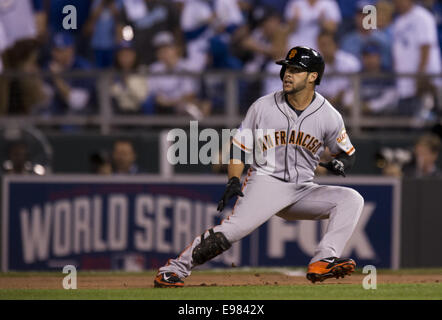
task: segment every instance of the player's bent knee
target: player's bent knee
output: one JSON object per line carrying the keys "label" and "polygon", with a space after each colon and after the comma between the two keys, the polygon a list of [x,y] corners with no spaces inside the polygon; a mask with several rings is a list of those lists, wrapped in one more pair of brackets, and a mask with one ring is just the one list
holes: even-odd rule
{"label": "player's bent knee", "polygon": [[192,254],[193,264],[196,265],[204,264],[206,262],[212,259],[230,248],[231,244],[224,235],[223,233],[219,232],[214,232],[213,229],[209,229],[209,236],[204,239],[204,232],[201,236],[201,241],[193,250]]}
{"label": "player's bent knee", "polygon": [[364,200],[360,193],[353,189],[349,188],[345,188],[342,190],[341,188],[341,192],[340,196],[337,201],[338,201],[338,206],[349,206],[353,207],[358,210],[362,209],[364,204]]}
{"label": "player's bent knee", "polygon": [[357,207],[358,210],[363,208],[364,204],[364,199],[360,193],[355,190],[351,189],[349,190],[352,190],[351,195],[351,200],[354,206]]}

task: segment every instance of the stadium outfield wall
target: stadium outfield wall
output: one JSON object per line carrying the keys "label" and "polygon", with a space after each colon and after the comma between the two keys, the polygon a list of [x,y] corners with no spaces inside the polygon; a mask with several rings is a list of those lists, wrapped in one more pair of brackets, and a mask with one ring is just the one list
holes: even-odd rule
{"label": "stadium outfield wall", "polygon": [[[81,270],[125,270],[132,271],[157,268],[188,245],[194,237],[221,221],[232,210],[224,210],[223,216],[216,211],[218,200],[224,189],[226,178],[211,176],[174,176],[168,179],[155,175],[102,177],[94,175],[53,175],[40,177],[34,176],[4,176],[2,189],[2,271],[59,270],[69,264],[77,266]],[[318,179],[318,183],[350,186],[360,192],[365,198],[364,212],[344,252],[344,256],[353,256],[361,266],[370,264],[383,268],[400,268],[401,183],[398,179],[375,177],[354,176],[346,179],[330,177]],[[203,267],[255,266],[303,266],[307,264],[327,226],[327,220],[290,222],[274,217],[244,239],[234,244],[230,250]]]}

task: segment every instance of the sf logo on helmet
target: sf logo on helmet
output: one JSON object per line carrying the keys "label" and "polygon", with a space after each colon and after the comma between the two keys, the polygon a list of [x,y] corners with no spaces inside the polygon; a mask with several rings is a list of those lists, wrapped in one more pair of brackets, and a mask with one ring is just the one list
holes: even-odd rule
{"label": "sf logo on helmet", "polygon": [[290,59],[294,58],[297,52],[296,48],[295,50],[294,48],[290,53],[288,58]]}

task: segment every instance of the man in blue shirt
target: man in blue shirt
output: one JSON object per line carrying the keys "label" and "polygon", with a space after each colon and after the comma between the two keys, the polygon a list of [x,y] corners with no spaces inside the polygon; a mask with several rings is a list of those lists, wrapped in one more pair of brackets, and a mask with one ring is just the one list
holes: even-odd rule
{"label": "man in blue shirt", "polygon": [[362,78],[360,95],[362,101],[363,111],[370,114],[381,114],[397,112],[398,94],[395,85],[395,79],[390,77],[391,78],[380,77],[381,73],[387,71],[382,67],[381,58],[382,49],[375,43],[369,43],[362,48],[362,60],[363,72],[370,77]]}
{"label": "man in blue shirt", "polygon": [[48,69],[52,72],[52,76],[50,82],[54,91],[54,97],[51,106],[51,114],[64,114],[68,113],[85,114],[90,113],[95,103],[95,79],[82,77],[66,77],[62,73],[80,70],[87,70],[91,69],[90,63],[86,60],[76,55],[73,37],[67,32],[55,34],[52,40],[51,53],[51,58],[48,64]]}
{"label": "man in blue shirt", "polygon": [[117,28],[117,21],[119,17],[120,11],[122,8],[122,0],[94,0],[92,6],[92,11],[88,19],[85,24],[84,29],[86,35],[91,36],[90,45],[94,52],[95,64],[98,68],[108,68],[113,64],[114,52],[116,44],[118,26]]}

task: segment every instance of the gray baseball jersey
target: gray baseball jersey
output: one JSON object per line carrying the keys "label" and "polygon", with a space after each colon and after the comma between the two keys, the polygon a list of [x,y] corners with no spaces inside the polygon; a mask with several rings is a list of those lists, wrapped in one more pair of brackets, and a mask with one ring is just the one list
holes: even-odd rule
{"label": "gray baseball jersey", "polygon": [[[248,158],[253,160],[252,166],[257,172],[270,175],[288,182],[302,183],[312,181],[314,177],[314,172],[319,162],[320,156],[327,146],[333,155],[344,152],[351,156],[355,151],[347,135],[342,117],[336,109],[322,96],[316,92],[314,100],[299,116],[286,102],[283,92],[279,91],[265,96],[257,100],[249,109],[245,118],[233,139],[233,143],[246,153],[255,156]],[[249,138],[252,130],[254,139]],[[266,163],[259,159],[266,159]]]}
{"label": "gray baseball jersey", "polygon": [[[229,217],[213,228],[214,232],[221,232],[231,244],[238,241],[250,233],[275,215],[286,220],[308,220],[329,219],[327,230],[316,248],[311,263],[327,257],[340,257],[357,223],[362,212],[364,201],[361,195],[354,190],[346,187],[318,185],[312,182],[321,153],[327,146],[334,155],[344,151],[351,156],[355,151],[346,133],[342,117],[323,96],[316,92],[312,103],[299,115],[286,103],[283,92],[279,91],[258,99],[249,109],[246,116],[232,142],[244,152],[254,155],[253,162],[242,187],[243,197],[238,197]],[[201,241],[201,236],[197,236],[177,258],[169,260],[167,264],[159,269],[159,273],[174,272],[181,278],[189,276],[193,267],[192,251]],[[266,161],[261,162],[260,155],[263,155]],[[209,232],[205,231],[204,238],[209,237]]]}

